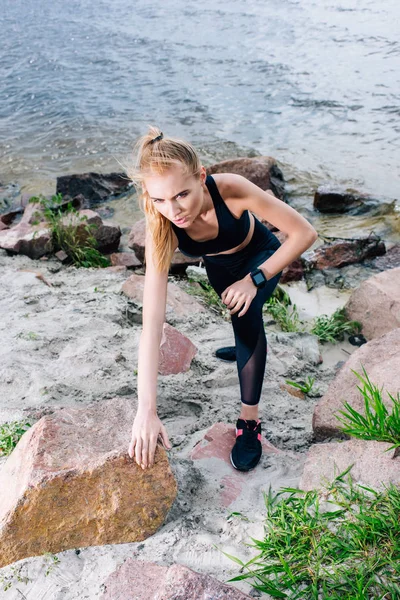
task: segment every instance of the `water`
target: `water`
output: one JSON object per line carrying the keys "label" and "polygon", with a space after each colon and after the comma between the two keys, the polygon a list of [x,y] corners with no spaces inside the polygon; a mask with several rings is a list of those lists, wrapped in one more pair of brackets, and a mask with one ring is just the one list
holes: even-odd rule
{"label": "water", "polygon": [[103,172],[121,170],[120,162],[125,164],[135,138],[146,130],[147,123],[159,125],[166,134],[181,136],[193,141],[207,164],[224,158],[256,152],[276,157],[289,180],[310,199],[317,184],[328,181],[344,183],[379,196],[397,199],[400,179],[400,44],[398,40],[400,8],[396,0],[379,3],[373,0],[222,0],[217,4],[211,1],[171,0],[167,3],[144,0],[39,0],[3,0],[0,18],[2,52],[0,64],[0,181],[17,181],[25,192],[54,192],[56,175],[92,170]]}

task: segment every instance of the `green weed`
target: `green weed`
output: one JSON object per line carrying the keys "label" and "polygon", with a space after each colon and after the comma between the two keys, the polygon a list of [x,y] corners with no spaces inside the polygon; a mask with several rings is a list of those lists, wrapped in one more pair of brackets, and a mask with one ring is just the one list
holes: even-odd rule
{"label": "green weed", "polygon": [[364,377],[352,369],[352,371],[362,383],[364,387],[356,386],[363,396],[364,406],[364,414],[358,413],[348,402],[344,402],[344,409],[337,412],[343,416],[335,415],[338,420],[345,425],[341,429],[344,433],[357,438],[367,440],[373,440],[392,443],[393,444],[387,451],[400,447],[400,394],[398,391],[396,399],[391,393],[387,392],[390,399],[393,404],[392,410],[390,414],[383,400],[382,395],[383,385],[380,390],[375,384],[371,383],[364,366],[362,366]]}
{"label": "green weed", "polygon": [[93,223],[80,227],[87,219],[86,215],[80,216],[78,211],[73,207],[71,202],[67,203],[66,207],[61,208],[61,204],[63,199],[61,194],[56,194],[49,200],[41,195],[30,197],[29,203],[37,203],[41,205],[43,209],[43,214],[51,232],[51,243],[52,251],[55,252],[62,250],[67,254],[75,265],[79,267],[106,267],[110,265],[110,261],[102,254],[97,249],[97,242],[93,234],[93,230],[97,229],[98,225]]}
{"label": "green weed", "polygon": [[315,334],[321,342],[334,342],[337,340],[344,340],[344,332],[352,334],[358,333],[361,331],[362,325],[357,321],[348,321],[344,308],[339,308],[331,316],[325,315],[318,316],[314,321],[314,324],[311,330],[311,333]]}
{"label": "green weed", "polygon": [[235,557],[223,552],[227,556],[241,566],[242,573],[228,581],[248,580],[252,587],[276,598],[287,598],[294,600],[344,599],[349,600],[393,600],[400,597],[400,489],[392,484],[381,492],[353,483],[350,475],[344,480],[352,467],[351,465],[323,490],[303,491],[286,487],[274,495],[271,491],[264,495],[266,509],[265,538],[260,541],[251,537],[253,544],[246,544],[257,550],[258,554],[246,563]]}
{"label": "green weed", "polygon": [[22,436],[31,426],[30,422],[15,421],[11,422],[7,422],[1,425],[0,426],[0,455],[9,455],[15,447]]}

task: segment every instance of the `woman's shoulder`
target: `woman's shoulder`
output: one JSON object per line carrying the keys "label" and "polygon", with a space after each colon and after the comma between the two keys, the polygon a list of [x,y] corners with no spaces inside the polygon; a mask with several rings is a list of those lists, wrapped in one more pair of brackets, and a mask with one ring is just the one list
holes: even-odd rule
{"label": "woman's shoulder", "polygon": [[245,184],[248,180],[241,175],[233,173],[217,173],[212,175],[218,188],[220,194],[225,201],[233,200],[243,198],[245,191]]}

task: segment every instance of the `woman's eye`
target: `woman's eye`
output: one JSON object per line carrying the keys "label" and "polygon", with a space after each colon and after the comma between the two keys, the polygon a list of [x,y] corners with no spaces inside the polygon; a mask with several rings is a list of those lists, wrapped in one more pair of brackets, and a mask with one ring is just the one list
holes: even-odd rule
{"label": "woman's eye", "polygon": [[178,197],[185,197],[187,194],[187,192],[184,192],[180,194],[179,193]]}

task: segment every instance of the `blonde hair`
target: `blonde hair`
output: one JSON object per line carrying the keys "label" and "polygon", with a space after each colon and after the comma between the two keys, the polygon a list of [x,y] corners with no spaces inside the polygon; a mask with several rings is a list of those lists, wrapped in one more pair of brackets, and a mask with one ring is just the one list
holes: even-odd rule
{"label": "blonde hair", "polygon": [[178,164],[182,165],[185,173],[200,178],[201,162],[197,152],[191,144],[181,139],[170,137],[164,137],[160,129],[154,126],[149,126],[148,132],[137,140],[133,150],[133,160],[131,165],[126,168],[127,174],[134,184],[139,196],[139,205],[146,217],[146,225],[152,237],[154,251],[153,256],[153,261],[158,271],[169,270],[173,253],[173,232],[170,220],[163,216],[155,207],[148,193],[144,188],[143,183],[146,176],[165,173],[171,166]]}

